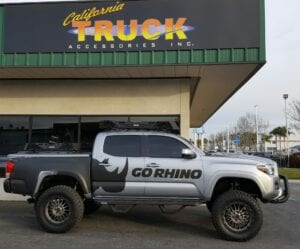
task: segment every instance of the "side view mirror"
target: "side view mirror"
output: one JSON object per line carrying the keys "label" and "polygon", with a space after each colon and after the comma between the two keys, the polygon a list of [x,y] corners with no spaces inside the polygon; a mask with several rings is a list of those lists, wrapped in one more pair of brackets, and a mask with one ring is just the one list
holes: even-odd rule
{"label": "side view mirror", "polygon": [[196,156],[196,154],[193,150],[189,149],[182,149],[182,158],[187,159],[194,159]]}

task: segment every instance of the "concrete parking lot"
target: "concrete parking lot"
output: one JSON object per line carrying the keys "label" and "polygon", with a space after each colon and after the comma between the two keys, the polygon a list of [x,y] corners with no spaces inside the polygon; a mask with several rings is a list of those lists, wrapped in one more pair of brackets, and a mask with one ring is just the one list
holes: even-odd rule
{"label": "concrete parking lot", "polygon": [[269,204],[263,205],[264,213],[264,224],[260,233],[252,241],[241,243],[224,241],[219,238],[211,222],[210,214],[204,206],[187,208],[180,213],[173,215],[165,215],[160,213],[157,207],[137,207],[126,214],[116,214],[106,207],[102,208],[95,214],[84,218],[79,227],[66,234],[50,234],[42,231],[36,221],[32,206],[24,202],[0,201],[0,248],[6,249],[11,248],[25,249],[62,248],[68,249],[75,248],[103,248],[107,249],[114,248],[130,249],[135,248],[168,248],[172,249],[183,248],[206,248],[213,249],[234,248],[277,249],[300,248],[300,183],[291,183],[292,192],[290,200],[286,204],[276,205]]}

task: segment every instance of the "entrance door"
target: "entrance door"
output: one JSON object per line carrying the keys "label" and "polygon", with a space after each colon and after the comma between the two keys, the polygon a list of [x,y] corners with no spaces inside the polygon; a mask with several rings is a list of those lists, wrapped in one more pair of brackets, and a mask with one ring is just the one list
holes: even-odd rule
{"label": "entrance door", "polygon": [[175,137],[160,135],[149,135],[146,140],[147,148],[145,163],[144,176],[150,175],[146,178],[146,182],[145,195],[155,197],[189,197],[198,198],[202,196],[199,190],[202,185],[202,163],[199,155],[194,159],[186,159],[182,158],[182,149],[187,149],[185,148],[193,149],[193,147],[188,145],[188,143]]}
{"label": "entrance door", "polygon": [[102,151],[104,152],[94,157],[98,157],[93,159],[92,172],[92,185],[95,197],[104,196],[141,196],[144,194],[145,186],[144,177],[141,176],[137,177],[133,177],[132,174],[133,169],[138,168],[143,169],[144,167],[145,159],[143,155],[142,136],[140,135],[120,135],[108,135],[105,139]]}

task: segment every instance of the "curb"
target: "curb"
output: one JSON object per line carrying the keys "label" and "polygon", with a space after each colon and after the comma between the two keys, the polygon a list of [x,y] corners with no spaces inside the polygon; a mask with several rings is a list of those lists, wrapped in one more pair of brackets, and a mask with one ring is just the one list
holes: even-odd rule
{"label": "curb", "polygon": [[296,180],[290,179],[292,180],[288,180],[289,183],[300,183],[300,180]]}

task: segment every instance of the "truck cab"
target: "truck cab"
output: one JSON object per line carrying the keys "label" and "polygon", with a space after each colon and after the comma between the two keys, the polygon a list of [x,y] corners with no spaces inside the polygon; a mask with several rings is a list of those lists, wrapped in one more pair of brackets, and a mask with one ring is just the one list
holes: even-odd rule
{"label": "truck cab", "polygon": [[196,151],[190,143],[183,139],[175,135],[160,133],[146,133],[121,132],[117,133],[104,133],[97,136],[93,151],[92,171],[91,171],[93,194],[98,200],[111,198],[120,201],[128,197],[140,199],[140,198],[147,199],[152,202],[172,198],[181,197],[195,199],[199,200],[204,198],[200,190],[203,189],[202,163],[200,151]]}

